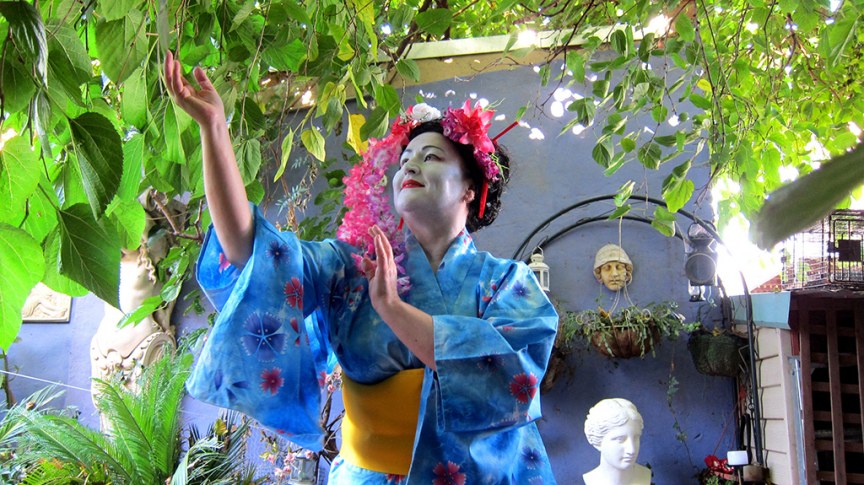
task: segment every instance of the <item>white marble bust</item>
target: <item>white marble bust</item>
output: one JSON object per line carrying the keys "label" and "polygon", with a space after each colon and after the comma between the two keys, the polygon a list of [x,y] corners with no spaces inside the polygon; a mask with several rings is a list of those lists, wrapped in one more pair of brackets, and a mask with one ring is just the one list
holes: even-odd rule
{"label": "white marble bust", "polygon": [[636,463],[639,451],[644,421],[633,403],[625,399],[614,398],[602,400],[589,410],[584,427],[586,436],[590,444],[600,451],[600,464],[582,477],[586,485],[651,485],[651,470]]}

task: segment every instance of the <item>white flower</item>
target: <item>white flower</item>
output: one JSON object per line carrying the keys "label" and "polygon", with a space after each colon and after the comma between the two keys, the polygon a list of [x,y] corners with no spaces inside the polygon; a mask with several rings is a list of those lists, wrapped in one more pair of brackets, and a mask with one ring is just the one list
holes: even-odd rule
{"label": "white flower", "polygon": [[420,103],[413,106],[411,117],[414,120],[420,122],[425,122],[439,119],[441,118],[441,114],[439,110],[425,103]]}

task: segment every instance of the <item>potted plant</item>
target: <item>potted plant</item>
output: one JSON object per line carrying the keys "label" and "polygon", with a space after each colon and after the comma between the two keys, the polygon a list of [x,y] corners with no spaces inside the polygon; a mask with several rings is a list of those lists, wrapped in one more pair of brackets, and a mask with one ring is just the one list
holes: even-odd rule
{"label": "potted plant", "polygon": [[704,460],[706,467],[699,473],[698,477],[700,485],[734,485],[738,483],[734,474],[734,469],[729,466],[727,459],[720,459],[714,455],[708,455]]}
{"label": "potted plant", "polygon": [[715,376],[736,377],[746,366],[746,358],[748,346],[747,340],[743,337],[724,327],[718,327],[710,330],[704,327],[700,327],[691,333],[688,343],[688,348],[697,371],[706,375]]}
{"label": "potted plant", "polygon": [[730,299],[726,295],[725,288],[720,284],[721,295],[718,301],[711,300],[699,307],[697,317],[700,322],[705,322],[712,319],[710,315],[711,310],[719,306],[720,312],[720,319],[714,319],[712,323],[701,325],[691,333],[688,343],[688,348],[697,371],[705,375],[714,376],[736,377],[747,365],[748,342],[746,338],[734,332],[730,323],[732,319],[732,307]]}
{"label": "potted plant", "polygon": [[687,324],[683,315],[677,312],[677,304],[671,301],[652,303],[643,307],[632,305],[610,312],[601,307],[572,314],[575,331],[587,338],[598,351],[607,357],[622,358],[642,357],[649,352],[654,353],[654,349],[661,337],[675,338],[682,332],[690,332],[696,329],[700,324]]}

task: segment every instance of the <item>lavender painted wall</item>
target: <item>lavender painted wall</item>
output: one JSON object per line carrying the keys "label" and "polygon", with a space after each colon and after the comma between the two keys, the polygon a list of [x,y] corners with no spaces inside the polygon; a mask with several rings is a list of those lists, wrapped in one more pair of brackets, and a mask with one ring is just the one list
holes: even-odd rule
{"label": "lavender painted wall", "polygon": [[[696,483],[695,477],[706,454],[723,453],[733,445],[734,386],[731,379],[703,376],[694,370],[683,338],[677,342],[663,342],[654,358],[612,361],[586,349],[569,357],[569,375],[565,375],[543,399],[544,416],[539,425],[560,484],[581,483],[581,475],[595,467],[600,456],[586,441],[582,429],[587,410],[602,398],[621,397],[634,401],[646,421],[639,462],[653,467],[655,484]],[[614,192],[625,180],[636,180],[637,190],[659,198],[662,182],[673,166],[650,172],[634,161],[609,178],[591,158],[591,149],[603,125],[601,120],[578,136],[569,132],[557,136],[567,119],[550,116],[550,99],[543,113],[528,113],[523,120],[544,133],[545,140],[529,139],[530,130],[520,126],[501,139],[511,150],[515,168],[498,222],[474,235],[479,248],[510,258],[521,241],[538,223],[561,209],[583,199]],[[10,359],[23,373],[84,388],[89,387],[89,342],[102,316],[102,302],[91,296],[74,300],[71,324],[24,324],[20,341],[10,348]],[[684,250],[681,240],[665,238],[648,225],[625,221],[620,228],[620,241],[635,264],[634,280],[628,289],[630,299],[637,304],[674,299],[691,322],[696,316],[698,304],[688,303],[687,282],[683,272]],[[602,305],[609,308],[613,294],[596,283],[592,274],[593,254],[606,242],[619,242],[619,225],[613,221],[583,225],[545,248],[546,261],[551,267],[551,296],[559,301],[564,309],[576,311]],[[530,68],[518,68],[511,71],[482,74],[471,78],[437,82],[404,90],[403,105],[411,104],[419,91],[437,96],[426,101],[438,107],[462,103],[471,93],[497,104],[496,110],[507,118],[493,123],[493,133],[507,125],[522,104],[545,101],[550,88],[541,88],[538,75]],[[612,208],[611,202],[598,203],[564,216],[538,235],[532,244],[581,218],[601,215]],[[87,392],[69,389],[65,403],[79,407],[84,422],[95,427],[99,423]],[[216,409],[190,400],[185,410],[189,419],[205,425],[215,416]],[[186,306],[181,301],[174,313],[181,333],[206,324],[202,317],[181,317]],[[689,174],[698,189],[708,182],[707,154],[703,154]],[[19,378],[12,385],[19,399],[43,385]],[[705,198],[701,206],[690,205],[686,209],[710,220],[712,214]],[[669,408],[666,395],[671,372],[680,384]],[[634,211],[649,217],[654,207],[634,203]],[[330,141],[327,154],[334,156],[341,148],[341,143]],[[676,439],[675,419],[687,436],[684,442]],[[579,86],[571,90],[590,97],[590,87]],[[646,125],[655,128],[656,123],[646,119]],[[679,220],[685,230],[689,221]]]}

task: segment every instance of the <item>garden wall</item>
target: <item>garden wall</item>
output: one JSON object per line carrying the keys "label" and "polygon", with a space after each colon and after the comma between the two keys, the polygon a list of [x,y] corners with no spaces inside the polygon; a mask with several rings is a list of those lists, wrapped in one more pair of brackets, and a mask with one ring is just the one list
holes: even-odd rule
{"label": "garden wall", "polygon": [[[653,356],[628,360],[610,360],[587,348],[567,357],[567,371],[542,399],[544,415],[539,425],[559,483],[581,483],[581,475],[598,465],[599,455],[586,441],[583,431],[584,418],[592,405],[603,398],[620,397],[634,401],[646,423],[638,462],[652,466],[656,484],[693,483],[706,455],[724,455],[734,441],[734,386],[731,379],[703,376],[695,371],[686,348],[686,336],[675,342],[664,342]],[[612,193],[627,180],[636,181],[636,191],[660,198],[662,181],[674,167],[665,165],[658,171],[645,170],[635,159],[609,178],[592,159],[591,151],[604,123],[600,120],[580,134],[559,133],[569,117],[557,118],[552,113],[554,98],[549,98],[550,87],[541,87],[538,74],[529,66],[511,70],[457,77],[402,90],[404,105],[411,104],[421,89],[430,104],[440,107],[461,103],[469,96],[488,99],[506,119],[494,121],[493,135],[512,121],[519,108],[529,102],[544,106],[542,112],[529,110],[523,120],[531,127],[519,126],[500,140],[510,148],[515,166],[501,215],[494,225],[475,234],[476,246],[502,257],[512,257],[519,244],[541,221],[579,200]],[[665,237],[645,223],[600,221],[581,226],[544,248],[546,261],[551,267],[551,295],[564,309],[574,311],[612,305],[614,294],[597,284],[592,273],[594,253],[604,244],[621,242],[635,265],[634,278],[620,304],[675,300],[690,321],[695,320],[701,304],[688,302],[684,246],[679,239]],[[24,324],[20,342],[11,345],[10,360],[22,373],[87,389],[90,372],[89,342],[103,314],[102,301],[91,296],[74,299],[71,324]],[[542,238],[583,218],[607,214],[615,207],[609,201],[597,203],[563,216],[538,234],[522,257],[527,258],[532,247]],[[69,388],[65,403],[80,408],[82,421],[97,427],[98,423],[88,392]],[[181,333],[207,324],[204,316],[182,316],[187,305],[180,301],[173,317]],[[706,149],[689,172],[699,192],[708,182],[709,173]],[[205,424],[215,416],[216,408],[192,402],[186,409],[187,419]],[[45,384],[16,377],[12,385],[19,399]],[[684,208],[711,220],[708,196]],[[655,207],[633,201],[634,211],[649,218]],[[332,156],[342,149],[341,143],[329,142],[328,155]],[[590,97],[590,87],[576,86],[572,92]],[[429,61],[424,69],[433,69],[442,61]],[[690,220],[679,219],[680,227],[685,231]],[[645,125],[655,130],[656,123],[646,118]],[[278,217],[271,209],[267,217]]]}

